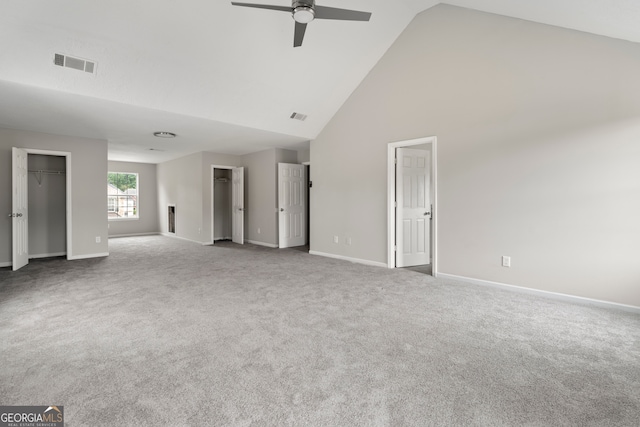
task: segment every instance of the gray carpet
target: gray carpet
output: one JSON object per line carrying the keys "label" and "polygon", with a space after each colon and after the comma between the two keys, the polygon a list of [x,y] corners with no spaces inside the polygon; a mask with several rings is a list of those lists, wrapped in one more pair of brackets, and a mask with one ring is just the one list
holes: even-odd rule
{"label": "gray carpet", "polygon": [[67,426],[161,425],[228,426],[426,426],[467,425],[494,426],[640,426],[640,315],[567,303],[538,297],[438,279],[409,270],[377,268],[309,255],[303,252],[229,243],[208,247],[159,236],[110,239],[111,257],[76,261],[36,260],[17,273],[0,268],[0,405],[64,405]]}

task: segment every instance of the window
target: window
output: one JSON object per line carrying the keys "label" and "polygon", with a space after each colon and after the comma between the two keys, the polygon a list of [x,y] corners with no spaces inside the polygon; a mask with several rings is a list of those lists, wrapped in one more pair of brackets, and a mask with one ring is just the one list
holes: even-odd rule
{"label": "window", "polygon": [[107,181],[108,197],[108,217],[110,220],[115,219],[126,219],[139,218],[138,213],[138,173],[133,173],[109,172]]}

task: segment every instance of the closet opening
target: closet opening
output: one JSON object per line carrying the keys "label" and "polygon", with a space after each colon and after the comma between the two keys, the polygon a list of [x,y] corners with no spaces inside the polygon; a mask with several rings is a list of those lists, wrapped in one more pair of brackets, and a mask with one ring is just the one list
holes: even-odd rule
{"label": "closet opening", "polygon": [[171,233],[175,234],[175,227],[176,221],[175,217],[176,213],[176,206],[174,205],[169,205],[168,208],[168,232]]}
{"label": "closet opening", "polygon": [[35,154],[29,153],[27,157],[28,171],[28,259],[67,256],[67,195],[66,156]]}
{"label": "closet opening", "polygon": [[233,237],[233,211],[232,188],[232,169],[213,168],[213,209],[212,213],[213,219],[213,242],[226,241],[231,241]]}

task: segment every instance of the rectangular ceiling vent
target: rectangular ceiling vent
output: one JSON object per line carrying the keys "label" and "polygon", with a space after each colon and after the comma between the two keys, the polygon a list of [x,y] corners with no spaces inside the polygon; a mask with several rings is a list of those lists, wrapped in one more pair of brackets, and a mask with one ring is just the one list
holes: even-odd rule
{"label": "rectangular ceiling vent", "polygon": [[302,121],[306,120],[307,116],[307,115],[295,112],[293,112],[290,117],[292,119]]}
{"label": "rectangular ceiling vent", "polygon": [[93,74],[95,74],[96,68],[96,62],[66,55],[56,53],[54,56],[54,64],[58,66],[66,67]]}

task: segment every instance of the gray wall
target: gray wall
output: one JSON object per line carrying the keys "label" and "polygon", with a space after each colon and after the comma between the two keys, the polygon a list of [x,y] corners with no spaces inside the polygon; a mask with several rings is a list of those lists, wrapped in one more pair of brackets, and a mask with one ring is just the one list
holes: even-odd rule
{"label": "gray wall", "polygon": [[109,221],[109,236],[116,236],[159,233],[158,211],[157,168],[155,164],[109,161],[108,166],[108,172],[118,172],[139,173],[138,192],[138,208],[139,218],[135,219],[121,219]]}
{"label": "gray wall", "polygon": [[[544,25],[444,5],[440,5],[417,16],[310,147],[313,175],[311,250],[386,263],[387,145],[391,142],[427,136],[438,136],[438,200],[439,272],[631,305],[640,306],[638,283],[640,276],[640,222],[637,214],[640,210],[640,83],[640,45]],[[352,246],[332,244],[332,235],[353,235]],[[501,255],[512,256],[512,268],[500,267]]]}
{"label": "gray wall", "polygon": [[167,213],[168,205],[172,204],[176,206],[176,229],[175,236],[198,242],[205,241],[202,232],[203,221],[202,216],[203,203],[202,180],[202,153],[195,154],[157,165],[158,189],[158,202],[160,229],[162,233],[168,233],[168,217]]}
{"label": "gray wall", "polygon": [[28,173],[28,200],[29,258],[64,255],[67,251],[66,236],[66,158],[59,156],[28,154],[28,170],[33,171],[55,171],[62,172],[62,174],[34,173]]}
{"label": "gray wall", "polygon": [[246,205],[247,213],[246,217],[245,238],[251,241],[272,246],[278,246],[278,216],[277,209],[278,205],[277,192],[277,166],[278,162],[297,163],[298,153],[294,151],[281,149],[270,149],[263,151],[242,156],[243,163],[246,167]]}
{"label": "gray wall", "polygon": [[[34,132],[0,129],[0,265],[8,265],[11,261],[11,220],[7,215],[11,213],[11,177],[12,147],[70,152],[72,161],[71,173],[72,221],[72,234],[71,251],[67,254],[71,258],[80,258],[102,256],[108,253],[106,204],[107,142],[102,140],[62,136]],[[95,237],[101,237],[101,242],[96,244]]]}
{"label": "gray wall", "polygon": [[158,207],[159,228],[161,233],[168,233],[168,221],[167,210],[169,204],[176,204],[176,232],[174,236],[202,243],[212,243],[212,223],[211,198],[213,182],[211,172],[211,166],[240,166],[240,157],[206,152],[200,152],[157,165]]}

